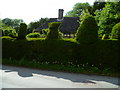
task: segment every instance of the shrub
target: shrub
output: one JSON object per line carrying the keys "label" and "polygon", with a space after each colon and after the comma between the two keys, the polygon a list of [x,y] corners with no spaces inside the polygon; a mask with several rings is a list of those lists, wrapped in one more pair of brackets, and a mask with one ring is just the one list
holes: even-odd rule
{"label": "shrub", "polygon": [[59,39],[60,37],[59,30],[58,30],[61,23],[62,22],[51,22],[53,23],[49,23],[49,28],[46,39]]}
{"label": "shrub", "polygon": [[118,66],[119,56],[119,45],[120,45],[118,40],[98,40],[96,43],[88,45],[82,44],[68,40],[36,40],[32,41],[22,40],[12,40],[8,37],[10,39],[6,39],[8,38],[2,40],[2,58],[4,59],[6,59],[4,58],[13,60],[15,59],[19,61],[21,59],[23,59],[33,61],[39,64],[46,63],[46,62],[48,63],[61,65],[62,64],[66,66],[66,65],[70,65],[75,66],[79,65],[79,66],[83,64],[84,65],[88,63],[90,65],[94,65],[99,67],[103,67],[113,68],[117,69],[119,65]]}
{"label": "shrub", "polygon": [[2,36],[1,39],[4,40],[15,40],[17,38],[13,38],[9,36]]}
{"label": "shrub", "polygon": [[98,27],[95,20],[93,16],[86,16],[81,24],[78,29],[77,34],[76,40],[81,43],[86,44],[93,43],[98,40]]}
{"label": "shrub", "polygon": [[26,38],[40,38],[40,33],[34,32],[36,33],[30,33],[26,35]]}
{"label": "shrub", "polygon": [[5,29],[7,30],[2,30],[2,36],[9,36],[14,38],[17,37],[17,34],[15,30],[11,30]]}
{"label": "shrub", "polygon": [[42,33],[45,35],[47,35],[48,29],[42,29]]}
{"label": "shrub", "polygon": [[13,27],[9,26],[5,25],[7,24],[2,24],[2,28],[1,26],[2,32],[2,36],[9,36],[14,38],[15,37],[16,39],[17,35],[16,31]]}
{"label": "shrub", "polygon": [[26,33],[27,35],[27,25],[25,23],[21,23],[20,26],[18,33],[18,39],[25,39]]}
{"label": "shrub", "polygon": [[120,22],[118,23],[117,24],[113,26],[111,34],[111,39],[119,39],[120,41]]}

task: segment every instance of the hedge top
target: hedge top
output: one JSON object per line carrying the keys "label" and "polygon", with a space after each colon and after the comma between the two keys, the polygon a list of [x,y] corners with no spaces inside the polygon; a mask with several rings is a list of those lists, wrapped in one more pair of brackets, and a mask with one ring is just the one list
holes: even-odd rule
{"label": "hedge top", "polygon": [[78,29],[77,34],[76,40],[81,43],[86,44],[88,44],[96,42],[98,39],[98,27],[96,22],[93,16],[86,16],[82,22]]}

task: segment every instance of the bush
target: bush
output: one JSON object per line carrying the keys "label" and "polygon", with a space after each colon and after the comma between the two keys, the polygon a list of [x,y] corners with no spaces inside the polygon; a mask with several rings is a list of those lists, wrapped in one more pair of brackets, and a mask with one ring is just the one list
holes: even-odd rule
{"label": "bush", "polygon": [[18,39],[25,39],[27,37],[25,37],[27,33],[27,25],[25,23],[21,23],[20,26],[18,33]]}
{"label": "bush", "polygon": [[47,35],[48,29],[42,29],[42,33],[45,35]]}
{"label": "bush", "polygon": [[88,62],[88,65],[93,65],[95,66],[104,68],[105,67],[118,69],[119,63],[118,64],[119,58],[119,44],[118,40],[98,40],[96,43],[88,45],[82,44],[68,40],[36,40],[32,41],[22,40],[15,40],[7,39],[7,38],[2,40],[2,58],[5,59],[9,59],[13,60],[15,59],[19,61],[19,60],[23,59],[33,61],[39,64],[46,63],[62,65],[70,65],[75,66],[86,65]]}
{"label": "bush", "polygon": [[17,38],[13,38],[9,36],[2,36],[1,39],[4,40],[15,40]]}
{"label": "bush", "polygon": [[111,34],[111,39],[119,39],[120,41],[120,22],[118,23],[117,24],[113,26]]}
{"label": "bush", "polygon": [[9,36],[15,38],[17,37],[17,35],[16,31],[13,27],[9,26],[5,25],[7,24],[2,24],[2,28],[1,26],[2,32],[2,36]]}
{"label": "bush", "polygon": [[46,39],[59,39],[60,37],[59,30],[58,30],[61,23],[62,22],[51,22],[53,23],[49,23],[49,28]]}
{"label": "bush", "polygon": [[95,20],[93,16],[86,16],[81,24],[78,29],[77,34],[76,40],[81,43],[86,44],[94,43],[95,42],[98,40],[98,27]]}
{"label": "bush", "polygon": [[15,38],[17,37],[17,34],[15,30],[11,30],[5,29],[7,30],[2,30],[2,36],[9,36]]}
{"label": "bush", "polygon": [[40,33],[34,32],[36,33],[30,33],[26,35],[26,38],[40,38]]}

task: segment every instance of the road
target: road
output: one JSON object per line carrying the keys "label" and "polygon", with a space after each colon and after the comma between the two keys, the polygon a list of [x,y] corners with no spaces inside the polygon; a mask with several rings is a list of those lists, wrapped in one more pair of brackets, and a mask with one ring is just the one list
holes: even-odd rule
{"label": "road", "polygon": [[0,81],[0,86],[3,86],[0,88],[117,88],[119,87],[118,82],[118,78],[120,81],[120,78],[110,77],[105,76],[89,75],[81,74],[69,73],[61,72],[51,71],[43,70],[31,69],[27,68],[17,67],[2,65],[2,69],[0,69],[0,77],[2,77],[2,79]]}

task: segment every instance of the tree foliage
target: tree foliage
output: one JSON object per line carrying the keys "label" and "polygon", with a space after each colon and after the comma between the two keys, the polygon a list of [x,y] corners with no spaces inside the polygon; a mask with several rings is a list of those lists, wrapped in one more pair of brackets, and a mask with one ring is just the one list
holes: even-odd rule
{"label": "tree foliage", "polygon": [[14,28],[19,27],[20,23],[24,22],[23,21],[22,19],[14,19],[6,18],[2,20],[2,23],[7,24],[5,25],[10,26]]}
{"label": "tree foliage", "polygon": [[27,25],[25,23],[21,23],[20,26],[18,33],[18,39],[25,39],[26,38],[27,30]]}
{"label": "tree foliage", "polygon": [[85,10],[89,5],[90,7],[89,3],[76,3],[71,11],[67,12],[66,17],[78,17],[82,14],[83,10]]}
{"label": "tree foliage", "polygon": [[108,36],[109,36],[108,39],[110,37],[111,33],[112,27],[120,21],[120,1],[118,2],[107,2],[107,3],[103,9],[102,11],[98,11],[98,9],[95,13],[96,15],[96,19],[98,23],[99,28],[100,26],[99,31],[99,36],[102,37],[104,33],[105,34]]}
{"label": "tree foliage", "polygon": [[1,25],[2,35],[2,36],[6,36],[17,37],[17,35],[16,31],[13,27],[9,26],[7,26],[7,25],[2,23]]}
{"label": "tree foliage", "polygon": [[119,39],[120,41],[120,22],[118,23],[117,24],[113,26],[111,34],[111,39]]}
{"label": "tree foliage", "polygon": [[93,43],[98,40],[98,27],[94,17],[89,15],[90,16],[86,16],[81,24],[78,29],[77,34],[76,40],[81,43],[84,44],[89,44]]}
{"label": "tree foliage", "polygon": [[95,12],[97,10],[102,10],[105,6],[106,3],[105,0],[100,1],[102,0],[96,0],[93,5],[93,11]]}
{"label": "tree foliage", "polygon": [[18,31],[18,30],[21,22],[22,24],[23,22],[23,20],[21,19],[16,19],[4,18],[6,19],[2,19],[2,23],[8,26],[9,27],[11,27],[15,29],[16,31],[17,33]]}
{"label": "tree foliage", "polygon": [[40,26],[45,23],[48,19],[49,18],[43,18],[39,19],[39,20],[34,22],[30,22],[28,25],[29,32],[33,32],[32,31]]}

